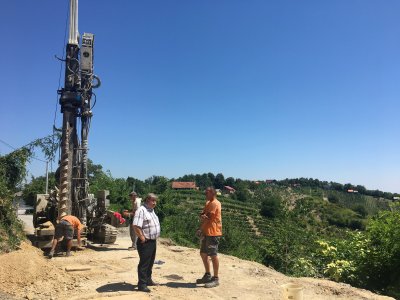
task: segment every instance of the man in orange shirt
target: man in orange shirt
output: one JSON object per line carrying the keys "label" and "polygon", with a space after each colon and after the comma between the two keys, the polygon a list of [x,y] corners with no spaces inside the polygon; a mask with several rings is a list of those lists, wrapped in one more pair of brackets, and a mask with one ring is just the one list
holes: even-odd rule
{"label": "man in orange shirt", "polygon": [[[216,190],[209,186],[206,190],[206,204],[200,216],[201,220],[201,228],[202,238],[201,242],[200,253],[205,269],[205,275],[200,279],[196,280],[196,284],[205,284],[206,289],[207,288],[215,287],[219,285],[219,279],[218,274],[219,268],[218,249],[219,239],[222,235],[221,203],[216,199]],[[208,257],[211,257],[214,272],[214,276],[211,276],[210,269],[210,263]]]}
{"label": "man in orange shirt", "polygon": [[75,228],[77,231],[78,249],[80,249],[81,243],[81,231],[84,227],[78,218],[74,216],[70,215],[65,215],[67,216],[62,217],[56,227],[55,231],[55,235],[52,243],[52,247],[49,253],[48,257],[51,258],[54,256],[54,252],[58,242],[62,240],[63,236],[67,241],[67,249],[66,256],[72,256],[70,251],[72,246],[72,241]]}

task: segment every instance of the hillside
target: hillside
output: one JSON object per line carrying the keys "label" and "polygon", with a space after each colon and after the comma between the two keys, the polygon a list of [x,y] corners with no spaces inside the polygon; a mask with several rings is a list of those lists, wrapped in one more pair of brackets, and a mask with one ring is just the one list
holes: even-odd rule
{"label": "hillside", "polygon": [[[222,206],[223,228],[224,235],[220,244],[220,252],[244,259],[255,261],[290,276],[301,277],[326,278],[398,297],[399,289],[396,262],[397,224],[400,217],[397,207],[394,211],[389,210],[390,201],[363,195],[350,195],[346,193],[334,191],[334,197],[322,189],[279,187],[270,188],[255,190],[247,202],[235,200],[231,195],[219,195]],[[198,241],[193,234],[199,225],[198,216],[204,204],[204,195],[197,191],[174,191],[168,190],[161,194],[158,211],[162,219],[163,235],[184,246],[196,247]],[[377,213],[381,214],[379,218],[373,218]]]}
{"label": "hillside", "polygon": [[[138,261],[137,252],[126,250],[131,240],[127,237],[120,237],[115,245],[104,248],[94,245],[89,249],[75,253],[71,258],[59,257],[49,260],[44,257],[41,251],[31,246],[27,243],[23,243],[20,250],[7,254],[0,255],[0,299],[133,299],[200,299],[281,299],[281,285],[290,282],[295,282],[304,286],[304,299],[393,299],[376,295],[368,291],[354,288],[348,285],[319,279],[301,278],[297,279],[288,277],[258,263],[243,260],[227,255],[220,255],[221,267],[220,273],[221,285],[214,289],[207,289],[195,285],[195,279],[202,275],[202,266],[197,249],[175,246],[165,239],[161,240],[158,245],[157,259],[166,263],[154,267],[154,279],[161,285],[153,288],[149,295],[134,291],[137,279],[136,268]],[[85,271],[67,272],[68,267],[91,268]]]}

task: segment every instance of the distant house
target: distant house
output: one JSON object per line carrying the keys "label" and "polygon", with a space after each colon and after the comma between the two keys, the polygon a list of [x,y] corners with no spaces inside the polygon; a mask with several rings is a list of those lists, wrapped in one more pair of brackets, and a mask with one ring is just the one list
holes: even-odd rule
{"label": "distant house", "polygon": [[232,194],[236,192],[236,190],[232,187],[228,186],[224,186],[223,191],[228,194]]}
{"label": "distant house", "polygon": [[195,182],[181,182],[175,181],[173,182],[172,183],[172,189],[179,190],[198,190],[198,187],[197,187]]}
{"label": "distant house", "polygon": [[396,200],[400,200],[400,197],[396,196],[395,197],[394,195],[393,200],[398,201]]}
{"label": "distant house", "polygon": [[358,191],[357,190],[349,189],[346,191],[349,193],[358,193]]}

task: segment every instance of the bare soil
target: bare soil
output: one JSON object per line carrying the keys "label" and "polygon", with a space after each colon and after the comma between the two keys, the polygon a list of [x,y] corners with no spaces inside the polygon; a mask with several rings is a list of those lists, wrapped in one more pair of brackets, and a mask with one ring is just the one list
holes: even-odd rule
{"label": "bare soil", "polygon": [[[380,296],[365,290],[355,288],[348,285],[325,280],[306,278],[291,278],[262,265],[254,262],[242,260],[228,255],[220,255],[220,286],[210,289],[195,285],[196,278],[200,278],[204,272],[198,250],[173,245],[169,240],[159,240],[156,260],[162,260],[164,264],[155,264],[153,270],[153,279],[161,285],[151,288],[151,293],[147,294],[136,291],[138,255],[136,251],[127,251],[130,241],[128,236],[118,237],[117,244],[108,246],[92,245],[86,250],[73,253],[73,257],[58,256],[51,259],[46,258],[41,250],[35,248],[28,242],[23,243],[20,250],[11,253],[0,255],[0,299],[101,299],[105,300],[120,299],[226,299],[282,299],[282,290],[281,285],[290,282],[301,284],[304,289],[304,299],[394,299],[389,297]],[[66,271],[66,268],[90,268],[83,271]]]}

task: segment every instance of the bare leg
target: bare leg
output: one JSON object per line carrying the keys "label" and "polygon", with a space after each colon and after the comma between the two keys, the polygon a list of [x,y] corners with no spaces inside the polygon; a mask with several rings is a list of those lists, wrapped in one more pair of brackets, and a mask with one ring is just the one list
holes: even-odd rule
{"label": "bare leg", "polygon": [[213,265],[214,277],[218,277],[219,265],[219,260],[217,255],[213,256],[211,256],[212,263]]}
{"label": "bare leg", "polygon": [[209,262],[207,253],[200,253],[205,269],[206,274],[207,273],[210,273],[210,262]]}
{"label": "bare leg", "polygon": [[57,245],[58,241],[57,239],[53,239],[52,246],[50,252],[53,253],[54,253],[55,249]]}
{"label": "bare leg", "polygon": [[67,243],[67,252],[70,252],[72,247],[72,240],[68,240]]}

